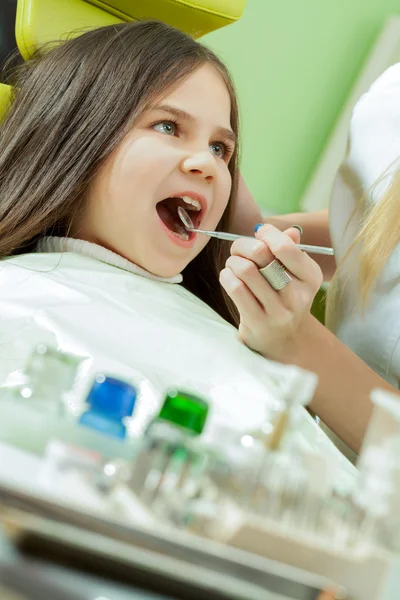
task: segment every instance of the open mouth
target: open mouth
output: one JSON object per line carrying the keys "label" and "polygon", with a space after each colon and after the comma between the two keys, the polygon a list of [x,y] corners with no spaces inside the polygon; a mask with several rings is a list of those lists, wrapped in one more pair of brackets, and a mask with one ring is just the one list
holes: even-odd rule
{"label": "open mouth", "polygon": [[201,204],[199,201],[187,196],[180,197],[169,197],[159,202],[156,206],[157,213],[164,225],[177,237],[185,241],[188,241],[193,238],[195,234],[187,230],[181,220],[178,214],[178,207],[182,207],[188,212],[193,224],[194,228],[198,228],[200,224],[202,216],[202,209]]}

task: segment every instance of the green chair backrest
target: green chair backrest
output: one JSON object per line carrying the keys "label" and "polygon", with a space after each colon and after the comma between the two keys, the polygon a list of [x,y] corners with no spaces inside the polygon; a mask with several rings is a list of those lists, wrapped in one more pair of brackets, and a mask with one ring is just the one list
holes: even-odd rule
{"label": "green chair backrest", "polygon": [[[28,60],[35,50],[47,43],[60,40],[83,33],[87,29],[132,20],[152,18],[161,20],[185,31],[196,38],[236,21],[242,15],[246,0],[18,0],[16,22],[16,37],[19,50],[24,59]],[[10,88],[0,83],[0,121],[4,116],[10,104]]]}

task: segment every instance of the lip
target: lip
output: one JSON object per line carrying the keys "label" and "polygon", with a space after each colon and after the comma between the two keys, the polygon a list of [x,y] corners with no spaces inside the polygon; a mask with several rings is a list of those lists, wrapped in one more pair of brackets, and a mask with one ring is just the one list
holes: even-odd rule
{"label": "lip", "polygon": [[[200,211],[193,211],[194,215],[200,215],[200,220],[193,219],[195,229],[199,228],[200,224],[204,217],[208,209],[208,203],[206,198],[202,195],[190,190],[184,190],[186,191],[173,192],[164,197],[181,197],[186,196],[198,201],[201,207]],[[191,248],[194,244],[198,233],[190,232],[188,240],[183,240],[176,236],[164,223],[160,218],[161,225],[168,236],[176,245],[186,249]]]}
{"label": "lip", "polygon": [[163,229],[167,235],[170,239],[172,241],[177,245],[183,248],[187,249],[192,248],[196,240],[197,233],[189,233],[189,240],[184,240],[178,237],[165,225],[161,219],[159,219],[161,225]]}

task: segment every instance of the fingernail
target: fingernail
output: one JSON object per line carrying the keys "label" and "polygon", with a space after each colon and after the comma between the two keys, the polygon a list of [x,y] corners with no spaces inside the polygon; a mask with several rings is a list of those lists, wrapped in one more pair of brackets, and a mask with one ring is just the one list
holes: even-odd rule
{"label": "fingernail", "polygon": [[297,225],[293,225],[290,227],[298,229],[300,233],[300,236],[304,235],[303,234],[303,230],[301,226]]}
{"label": "fingernail", "polygon": [[254,231],[257,232],[259,228],[263,226],[263,224],[262,223],[258,223],[256,226],[255,224]]}

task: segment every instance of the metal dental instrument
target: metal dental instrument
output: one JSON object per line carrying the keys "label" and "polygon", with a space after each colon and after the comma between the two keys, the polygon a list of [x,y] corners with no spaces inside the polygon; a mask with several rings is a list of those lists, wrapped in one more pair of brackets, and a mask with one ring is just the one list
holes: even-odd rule
{"label": "metal dental instrument", "polygon": [[[254,239],[252,236],[242,236],[240,235],[217,231],[211,231],[195,229],[192,221],[185,209],[181,205],[178,209],[178,214],[182,222],[187,230],[197,233],[201,233],[213,237],[229,241],[233,241],[242,237]],[[333,248],[301,244],[296,244],[298,248],[306,252],[317,254],[333,256],[335,252]]]}

